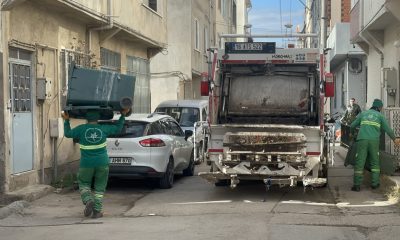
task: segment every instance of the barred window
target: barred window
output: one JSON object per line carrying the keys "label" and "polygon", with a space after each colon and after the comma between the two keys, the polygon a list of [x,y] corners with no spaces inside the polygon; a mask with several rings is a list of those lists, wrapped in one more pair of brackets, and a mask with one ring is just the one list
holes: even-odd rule
{"label": "barred window", "polygon": [[136,77],[135,86],[134,96],[133,111],[135,113],[148,113],[151,111],[150,100],[150,64],[148,60],[131,56],[127,56],[127,74]]}
{"label": "barred window", "polygon": [[101,48],[100,51],[100,56],[101,68],[105,70],[120,72],[121,68],[121,54],[117,52],[112,51],[105,48]]}

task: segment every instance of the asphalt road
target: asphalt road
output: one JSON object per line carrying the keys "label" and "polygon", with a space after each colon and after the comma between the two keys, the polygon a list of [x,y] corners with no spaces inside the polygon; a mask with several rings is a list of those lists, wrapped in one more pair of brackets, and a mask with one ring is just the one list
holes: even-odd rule
{"label": "asphalt road", "polygon": [[[191,177],[176,177],[174,188],[167,190],[155,189],[145,181],[111,180],[105,199],[105,217],[101,219],[87,219],[82,217],[83,206],[80,202],[78,191],[65,194],[52,194],[36,201],[21,214],[11,216],[0,221],[0,239],[131,239],[172,239],[176,240],[199,239],[296,239],[300,240],[337,239],[400,239],[400,208],[387,200],[381,192],[372,190],[365,185],[360,193],[350,192],[352,171],[341,166],[340,159],[344,154],[338,151],[336,165],[330,171],[329,187],[305,190],[301,187],[289,188],[274,187],[267,192],[263,183],[243,182],[234,189],[226,187],[215,187],[197,176]],[[207,171],[207,165],[197,166],[197,171]]]}

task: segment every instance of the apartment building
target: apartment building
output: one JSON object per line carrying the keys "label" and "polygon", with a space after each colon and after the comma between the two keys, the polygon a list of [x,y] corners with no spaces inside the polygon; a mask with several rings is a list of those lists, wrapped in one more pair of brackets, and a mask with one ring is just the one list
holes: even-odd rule
{"label": "apartment building", "polygon": [[367,70],[367,66],[366,56],[362,49],[350,42],[350,10],[351,0],[331,0],[331,11],[330,20],[331,28],[328,35],[326,56],[327,60],[327,68],[326,70],[333,73],[335,77],[335,97],[331,101],[330,111],[335,112],[344,113],[351,98],[355,98],[357,103],[364,110],[366,106],[367,78],[366,72]]}
{"label": "apartment building", "polygon": [[[79,146],[69,139],[64,139],[61,132],[57,138],[49,138],[49,119],[59,119],[65,97],[69,65],[73,61],[80,66],[108,70],[136,76],[134,112],[150,112],[150,59],[167,47],[167,10],[166,1],[158,0],[134,0],[128,1],[108,0],[4,0],[1,3],[1,38],[0,93],[0,192],[12,191],[25,186],[40,183],[48,184],[54,180],[56,165],[58,169],[57,175],[60,177],[76,168],[79,158]],[[46,98],[39,98],[36,91],[38,81],[46,80]],[[80,121],[73,121],[72,125],[80,124]]]}
{"label": "apartment building", "polygon": [[375,98],[380,98],[383,100],[385,107],[398,107],[400,99],[399,96],[399,79],[400,57],[400,1],[387,0],[351,0],[351,21],[350,36],[352,43],[359,46],[367,55],[368,68],[367,71],[367,105],[370,106]]}
{"label": "apartment building", "polygon": [[247,23],[247,11],[251,4],[250,0],[210,0],[206,1],[202,0],[175,0],[173,1],[167,1],[168,23],[168,38],[167,42],[168,46],[159,54],[151,60],[151,108],[153,111],[159,103],[165,100],[188,99],[201,99],[200,92],[200,83],[205,73],[208,73],[209,54],[206,50],[211,47],[222,47],[224,44],[224,40],[219,38],[220,35],[226,33],[236,33],[239,28],[243,29]]}

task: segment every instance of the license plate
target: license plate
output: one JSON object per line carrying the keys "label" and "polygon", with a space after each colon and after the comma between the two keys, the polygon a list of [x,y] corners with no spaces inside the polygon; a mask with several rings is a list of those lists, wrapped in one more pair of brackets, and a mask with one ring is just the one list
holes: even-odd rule
{"label": "license plate", "polygon": [[121,157],[113,157],[111,158],[110,159],[110,163],[113,164],[127,165],[131,165],[132,159],[133,158]]}

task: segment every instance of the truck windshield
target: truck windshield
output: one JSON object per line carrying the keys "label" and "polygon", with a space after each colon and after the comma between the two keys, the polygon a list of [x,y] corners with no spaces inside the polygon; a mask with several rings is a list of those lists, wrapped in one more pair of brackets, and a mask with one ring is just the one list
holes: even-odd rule
{"label": "truck windshield", "polygon": [[162,113],[169,115],[175,119],[180,125],[182,127],[193,127],[195,122],[199,121],[199,117],[200,115],[199,110],[198,108],[184,107],[162,107],[156,109],[155,112]]}

